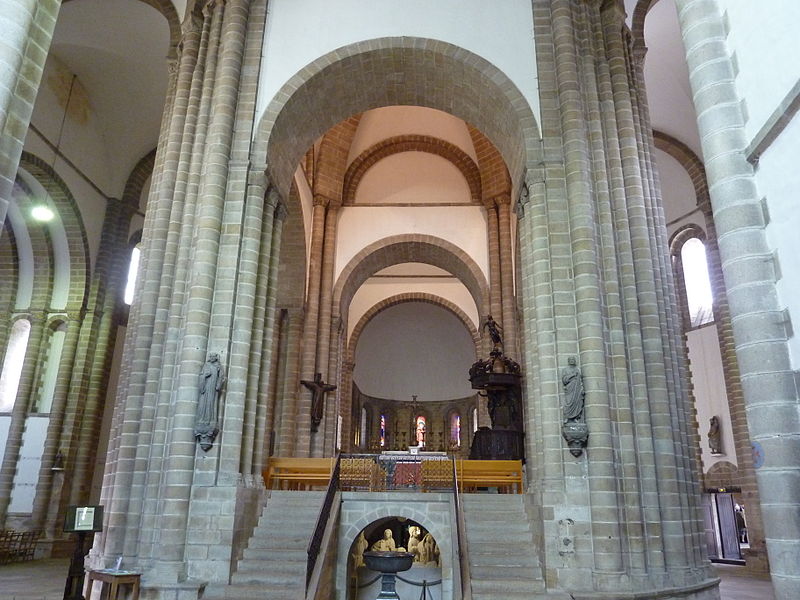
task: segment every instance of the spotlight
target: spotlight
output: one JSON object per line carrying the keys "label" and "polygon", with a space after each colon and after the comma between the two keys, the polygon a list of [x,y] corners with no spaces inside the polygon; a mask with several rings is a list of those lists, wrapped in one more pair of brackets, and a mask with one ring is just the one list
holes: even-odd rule
{"label": "spotlight", "polygon": [[31,211],[31,215],[34,220],[42,222],[48,222],[52,220],[55,216],[53,211],[49,208],[42,205],[38,205],[33,207]]}

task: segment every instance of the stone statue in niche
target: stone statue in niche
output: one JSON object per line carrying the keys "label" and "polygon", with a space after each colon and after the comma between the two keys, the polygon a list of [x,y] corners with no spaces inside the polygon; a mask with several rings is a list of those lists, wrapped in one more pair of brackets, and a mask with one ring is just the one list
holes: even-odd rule
{"label": "stone statue in niche", "polygon": [[584,408],[585,392],[580,371],[576,364],[576,358],[572,356],[568,358],[568,366],[562,370],[561,376],[565,394],[565,400],[563,406],[563,413],[564,423],[577,422],[582,420]]}
{"label": "stone statue in niche", "polygon": [[420,543],[421,528],[415,525],[410,525],[409,530],[408,551],[414,555],[414,562],[420,562]]}
{"label": "stone statue in niche", "polygon": [[311,432],[316,433],[323,417],[325,396],[328,392],[336,390],[337,386],[325,383],[322,379],[321,373],[316,373],[313,380],[301,380],[302,384],[312,392],[311,415]]}
{"label": "stone statue in niche", "polygon": [[572,455],[576,457],[580,456],[588,441],[588,427],[584,421],[585,395],[581,372],[577,365],[576,357],[570,356],[567,362],[567,366],[562,370],[561,377],[565,397],[562,407],[563,417],[562,434],[566,441]]}
{"label": "stone statue in niche", "polygon": [[419,564],[440,567],[440,551],[431,533],[426,533],[419,545]]}
{"label": "stone statue in niche", "polygon": [[354,549],[352,555],[354,567],[356,568],[364,566],[363,554],[369,545],[362,530],[357,538],[355,542]]}
{"label": "stone statue in niche", "polygon": [[211,352],[202,368],[198,378],[198,398],[196,418],[194,433],[196,439],[204,451],[209,451],[219,431],[217,420],[220,394],[226,380],[223,367],[220,363],[218,353]]}
{"label": "stone statue in niche", "polygon": [[722,447],[721,430],[719,417],[715,415],[710,418],[710,422],[708,434],[708,441],[710,450],[712,455],[722,455],[723,453]]}
{"label": "stone statue in niche", "polygon": [[405,552],[405,548],[400,547],[396,547],[391,529],[386,529],[382,538],[373,544],[371,548],[372,551],[387,552]]}

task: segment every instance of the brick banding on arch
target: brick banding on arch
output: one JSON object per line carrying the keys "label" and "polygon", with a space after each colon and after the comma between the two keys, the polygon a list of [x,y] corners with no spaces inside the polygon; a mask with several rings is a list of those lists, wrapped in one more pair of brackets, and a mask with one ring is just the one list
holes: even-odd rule
{"label": "brick banding on arch", "polygon": [[433,265],[446,270],[460,280],[467,288],[476,304],[479,314],[488,314],[488,286],[485,276],[473,259],[460,248],[452,243],[434,236],[418,234],[403,234],[382,239],[364,248],[350,260],[339,276],[334,289],[333,300],[333,311],[346,318],[350,303],[355,293],[366,280],[381,269],[397,264],[415,262]]}
{"label": "brick banding on arch", "polygon": [[[286,194],[297,166],[308,148],[334,125],[351,116],[373,108],[395,105],[416,105],[441,110],[472,124],[483,132],[497,147],[506,162],[513,181],[520,180],[526,168],[541,162],[541,143],[538,125],[529,104],[515,84],[498,68],[479,56],[460,47],[437,40],[409,37],[388,37],[362,41],[335,50],[308,64],[288,81],[269,103],[259,123],[251,156],[255,164],[268,164],[270,178],[282,194]],[[394,81],[403,80],[403,85],[376,85],[375,81]]]}
{"label": "brick banding on arch", "polygon": [[434,294],[419,292],[398,294],[384,299],[372,306],[359,320],[349,337],[347,348],[348,361],[355,363],[355,351],[360,337],[367,324],[376,316],[383,311],[400,304],[412,302],[422,302],[439,306],[451,312],[464,324],[474,342],[477,360],[480,341],[480,337],[477,329],[471,319],[460,307],[446,299]]}
{"label": "brick banding on arch", "polygon": [[369,169],[383,159],[395,154],[406,152],[421,152],[438,155],[452,163],[463,175],[469,187],[472,201],[478,203],[481,199],[481,177],[479,169],[471,157],[457,146],[442,139],[423,135],[403,135],[384,139],[362,152],[349,166],[344,178],[343,203],[354,203],[357,189],[363,177]]}
{"label": "brick banding on arch", "polygon": [[79,309],[83,304],[89,289],[90,277],[90,266],[88,236],[77,203],[66,184],[47,162],[28,152],[23,152],[20,161],[20,168],[25,170],[41,184],[55,205],[65,233],[70,255],[70,287],[66,310]]}

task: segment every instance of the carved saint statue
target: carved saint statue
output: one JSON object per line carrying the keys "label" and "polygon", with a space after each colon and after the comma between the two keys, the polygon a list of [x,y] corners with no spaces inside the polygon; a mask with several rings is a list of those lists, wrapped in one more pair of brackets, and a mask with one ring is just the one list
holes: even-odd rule
{"label": "carved saint statue", "polygon": [[395,552],[393,551],[405,552],[404,548],[395,546],[395,543],[391,529],[386,529],[384,532],[383,538],[374,543],[371,548],[372,551],[388,551]]}
{"label": "carved saint statue", "polygon": [[352,554],[354,565],[356,568],[364,566],[363,554],[369,545],[362,530],[356,540],[354,545],[354,549]]}
{"label": "carved saint statue", "polygon": [[421,540],[420,542],[421,529],[415,525],[409,526],[409,538],[407,546],[408,546],[407,551],[414,554],[414,562],[420,562]]}
{"label": "carved saint statue", "polygon": [[427,533],[420,544],[419,557],[420,555],[419,562],[424,565],[426,564],[430,566],[441,566],[439,561],[440,555],[440,551],[431,533]]}
{"label": "carved saint statue", "polygon": [[317,432],[323,416],[325,395],[331,391],[336,390],[337,386],[329,384],[323,382],[321,373],[316,373],[313,380],[301,380],[302,384],[311,391],[312,395],[311,414],[311,433]]}
{"label": "carved saint statue", "polygon": [[710,450],[712,455],[719,455],[723,454],[722,449],[722,445],[720,421],[717,415],[710,417],[710,424],[708,434],[708,441]]}
{"label": "carved saint statue", "polygon": [[568,366],[562,370],[562,383],[564,388],[565,398],[563,406],[563,413],[564,423],[577,422],[582,421],[584,406],[584,401],[585,393],[580,370],[576,365],[576,361],[575,357],[568,357]]}
{"label": "carved saint statue", "polygon": [[204,452],[210,449],[218,432],[217,424],[219,396],[225,382],[225,377],[223,368],[219,361],[219,353],[211,352],[202,368],[198,378],[198,401],[194,434]]}
{"label": "carved saint statue", "polygon": [[489,335],[494,347],[497,348],[502,345],[502,340],[500,332],[502,329],[492,316],[488,314],[481,328],[481,331],[488,330]]}

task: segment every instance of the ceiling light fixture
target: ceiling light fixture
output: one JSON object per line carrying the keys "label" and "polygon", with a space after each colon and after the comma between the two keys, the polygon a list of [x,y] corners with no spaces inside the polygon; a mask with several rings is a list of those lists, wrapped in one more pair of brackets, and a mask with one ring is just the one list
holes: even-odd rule
{"label": "ceiling light fixture", "polygon": [[53,211],[49,207],[42,205],[35,205],[31,210],[31,217],[35,220],[39,222],[48,222],[52,220],[55,215]]}

